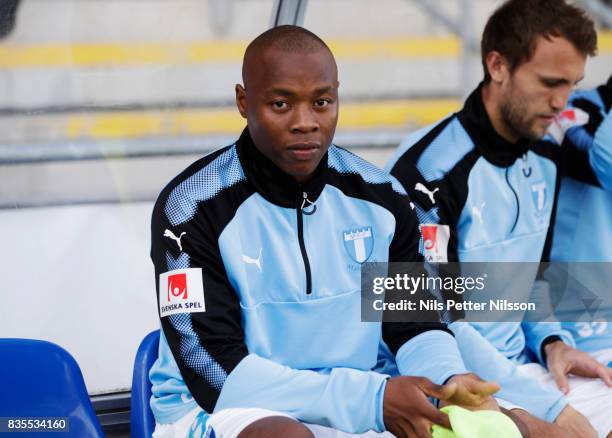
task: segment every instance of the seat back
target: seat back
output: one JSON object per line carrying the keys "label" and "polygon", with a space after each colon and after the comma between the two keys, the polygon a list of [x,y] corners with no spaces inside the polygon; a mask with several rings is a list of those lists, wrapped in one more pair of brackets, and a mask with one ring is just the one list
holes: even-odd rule
{"label": "seat back", "polygon": [[80,368],[75,360],[66,350],[51,342],[27,339],[0,339],[0,376],[2,376],[2,393],[0,397],[0,410],[2,417],[67,417],[69,433],[61,436],[82,437],[105,437],[90,401]]}
{"label": "seat back", "polygon": [[155,428],[155,421],[150,406],[150,400],[152,395],[151,388],[151,383],[149,379],[149,372],[158,356],[160,332],[157,330],[148,334],[141,343],[138,349],[134,363],[131,398],[131,438],[150,438]]}

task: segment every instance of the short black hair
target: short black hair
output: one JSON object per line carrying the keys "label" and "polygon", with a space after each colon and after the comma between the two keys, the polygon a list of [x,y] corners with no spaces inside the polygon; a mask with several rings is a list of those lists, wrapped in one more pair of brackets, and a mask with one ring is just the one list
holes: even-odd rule
{"label": "short black hair", "polygon": [[489,19],[484,30],[481,43],[481,55],[486,83],[491,79],[486,64],[486,57],[491,51],[496,51],[503,55],[509,62],[511,71],[531,59],[534,53],[538,37],[550,38],[555,37],[561,37],[567,39],[581,54],[593,56],[597,51],[597,35],[593,22],[587,15],[585,11],[576,6],[569,4],[564,0],[509,0],[500,6]]}
{"label": "short black hair", "polygon": [[323,49],[329,49],[325,42],[314,33],[302,27],[293,25],[281,25],[270,29],[257,36],[248,46],[245,53],[257,49],[265,49],[272,47],[286,52],[311,53]]}
{"label": "short black hair", "polygon": [[265,51],[272,48],[285,52],[294,53],[313,53],[322,50],[327,50],[331,55],[331,51],[324,41],[312,32],[302,27],[291,25],[281,25],[270,29],[257,36],[246,48],[243,60],[242,75],[244,81],[245,71],[245,66],[248,60],[252,57],[256,59]]}

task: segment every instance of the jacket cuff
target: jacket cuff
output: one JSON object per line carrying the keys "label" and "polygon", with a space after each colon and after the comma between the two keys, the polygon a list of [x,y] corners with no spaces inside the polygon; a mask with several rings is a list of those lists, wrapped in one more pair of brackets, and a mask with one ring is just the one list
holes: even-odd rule
{"label": "jacket cuff", "polygon": [[396,359],[399,371],[402,375],[426,377],[437,384],[442,384],[455,374],[464,374],[468,372],[465,367],[455,339],[450,333],[439,330],[431,330],[420,334],[405,343],[397,352]]}
{"label": "jacket cuff", "polygon": [[570,333],[565,330],[558,330],[550,333],[545,337],[542,338],[537,349],[536,354],[538,361],[545,367],[547,367],[545,354],[544,347],[549,343],[559,340],[568,345],[575,348],[575,342],[573,338]]}

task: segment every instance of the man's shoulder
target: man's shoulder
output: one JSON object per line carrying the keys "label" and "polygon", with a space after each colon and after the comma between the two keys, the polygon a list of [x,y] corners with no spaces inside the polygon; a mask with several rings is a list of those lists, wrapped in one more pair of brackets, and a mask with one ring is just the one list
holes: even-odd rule
{"label": "man's shoulder", "polygon": [[600,86],[599,88],[580,90],[574,91],[571,95],[568,101],[568,107],[577,107],[579,108],[586,102],[590,103],[596,107],[598,111],[603,111],[605,106],[600,89],[604,90]]}
{"label": "man's shoulder", "polygon": [[333,171],[341,178],[354,180],[360,183],[363,187],[374,186],[386,187],[391,191],[403,196],[407,193],[397,179],[377,166],[347,150],[332,144],[328,152],[328,166]]}
{"label": "man's shoulder", "polygon": [[196,211],[197,206],[200,202],[212,199],[219,195],[223,190],[232,186],[245,179],[244,173],[234,144],[214,151],[191,164],[170,181],[159,194],[154,209],[154,215],[164,214],[172,223],[182,223],[192,218]]}
{"label": "man's shoulder", "polygon": [[385,168],[402,181],[405,175],[417,169],[427,182],[441,179],[459,163],[469,153],[475,149],[474,142],[461,123],[457,115],[453,114],[445,119],[421,129],[409,135],[403,140],[398,149]]}

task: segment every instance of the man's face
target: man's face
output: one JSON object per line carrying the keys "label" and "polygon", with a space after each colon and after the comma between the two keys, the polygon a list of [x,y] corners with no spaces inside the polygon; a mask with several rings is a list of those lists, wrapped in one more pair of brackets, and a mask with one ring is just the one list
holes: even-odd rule
{"label": "man's face", "polygon": [[504,123],[513,136],[517,138],[540,139],[545,135],[555,116],[566,106],[569,95],[576,84],[583,78],[586,56],[577,51],[567,39],[554,37],[547,39],[539,37],[533,57],[528,61],[520,65],[513,71],[508,73],[501,85],[501,95],[499,103],[499,110]]}
{"label": "man's face", "polygon": [[247,120],[250,134],[259,150],[285,172],[295,177],[298,182],[306,181],[313,173],[330,145],[335,131],[338,117],[338,83],[336,66],[332,56],[327,50],[320,50],[313,53],[300,54],[283,52],[272,48],[264,52],[258,65],[250,68],[245,79],[245,88],[236,85],[236,94],[237,104],[241,113]]}

